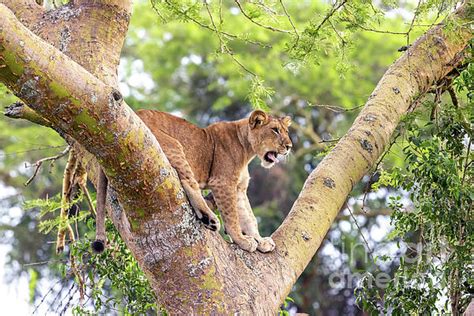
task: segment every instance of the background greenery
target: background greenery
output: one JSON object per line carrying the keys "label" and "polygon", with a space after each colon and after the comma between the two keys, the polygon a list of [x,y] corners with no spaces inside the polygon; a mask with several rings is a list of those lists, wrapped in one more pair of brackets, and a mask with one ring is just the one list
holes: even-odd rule
{"label": "background greenery", "polygon": [[[292,130],[294,152],[287,162],[267,171],[252,163],[249,196],[263,235],[270,235],[284,219],[308,175],[338,138],[345,133],[388,66],[402,54],[398,49],[412,42],[432,24],[448,13],[455,1],[384,1],[373,4],[369,1],[336,1],[331,5],[324,1],[284,1],[250,1],[243,6],[249,18],[245,18],[234,1],[205,2],[193,1],[137,1],[123,52],[119,73],[122,91],[128,104],[134,108],[152,108],[179,114],[202,127],[220,120],[241,119],[254,108],[264,108],[276,113],[289,113],[295,121]],[[473,70],[471,65],[455,85],[459,104],[456,108],[446,94],[433,101],[433,96],[428,96],[415,114],[408,116],[400,127],[388,154],[355,188],[320,249],[295,286],[286,305],[286,309],[302,311],[314,315],[362,315],[362,309],[375,314],[380,312],[419,313],[432,310],[440,314],[449,310],[449,293],[460,294],[460,310],[465,307],[473,288],[472,265],[472,198],[472,128],[473,124],[472,87]],[[108,230],[112,248],[99,257],[89,254],[88,240],[92,239],[94,221],[87,216],[87,204],[78,200],[80,219],[77,228],[81,239],[71,250],[75,265],[71,265],[70,256],[54,254],[55,230],[43,235],[39,228],[40,215],[54,225],[58,211],[54,198],[59,193],[65,158],[50,168],[46,164],[31,185],[23,186],[35,168],[24,168],[40,158],[60,153],[65,147],[64,141],[51,130],[3,117],[0,121],[0,190],[0,242],[10,246],[6,270],[10,281],[26,275],[30,281],[31,304],[54,313],[65,313],[68,309],[80,314],[94,311],[137,314],[158,310],[144,277],[111,225]],[[434,247],[439,260],[419,255],[421,264],[409,265],[404,258],[421,254],[409,245],[419,243]],[[409,279],[421,282],[394,285],[390,280],[407,271]],[[369,282],[382,272],[388,276],[387,286],[378,287]],[[15,99],[0,86],[0,105],[8,105]],[[85,305],[79,305],[81,283],[76,272],[84,283]],[[342,10],[332,12],[340,3]],[[41,279],[49,286],[39,286]]]}

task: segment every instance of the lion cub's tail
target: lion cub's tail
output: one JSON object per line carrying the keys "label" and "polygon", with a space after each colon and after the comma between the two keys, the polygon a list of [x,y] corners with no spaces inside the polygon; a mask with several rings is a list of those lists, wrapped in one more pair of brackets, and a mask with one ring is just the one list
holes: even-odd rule
{"label": "lion cub's tail", "polygon": [[101,168],[100,170],[97,188],[97,195],[96,218],[96,237],[95,241],[91,245],[92,249],[97,253],[100,253],[104,251],[106,243],[105,214],[105,207],[107,191],[108,184],[108,180]]}

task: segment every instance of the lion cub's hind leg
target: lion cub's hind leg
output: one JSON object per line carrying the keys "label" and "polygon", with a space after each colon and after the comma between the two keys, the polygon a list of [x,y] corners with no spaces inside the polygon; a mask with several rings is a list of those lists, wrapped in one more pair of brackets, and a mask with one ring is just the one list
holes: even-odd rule
{"label": "lion cub's hind leg", "polygon": [[217,217],[207,204],[202,195],[199,185],[195,179],[194,175],[190,166],[187,161],[181,144],[175,139],[165,134],[158,135],[159,141],[170,163],[176,170],[179,176],[181,183],[192,206],[198,218],[202,221],[206,228],[216,231],[220,230],[220,223]]}
{"label": "lion cub's hind leg", "polygon": [[219,220],[212,210],[210,210],[207,204],[202,197],[200,189],[198,183],[193,179],[182,179],[181,182],[190,202],[194,209],[197,216],[203,223],[206,227],[214,231],[220,230],[220,224]]}

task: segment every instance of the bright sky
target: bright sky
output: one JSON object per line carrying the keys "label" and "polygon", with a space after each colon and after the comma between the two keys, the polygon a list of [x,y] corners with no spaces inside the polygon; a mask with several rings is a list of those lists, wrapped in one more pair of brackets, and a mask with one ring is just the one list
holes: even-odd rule
{"label": "bright sky", "polygon": [[[1,313],[3,315],[13,315],[17,316],[26,315],[31,315],[32,311],[33,311],[28,303],[28,281],[26,277],[14,280],[16,281],[12,284],[8,284],[5,278],[5,274],[7,271],[5,270],[6,256],[10,248],[10,245],[0,245],[0,299]],[[14,189],[5,187],[1,182],[0,184],[0,200],[16,193]]]}
{"label": "bright sky", "polygon": [[23,277],[19,279],[15,279],[15,283],[8,284],[5,278],[5,263],[6,255],[10,247],[7,245],[0,245],[0,297],[1,315],[13,315],[17,316],[26,315],[31,315],[33,310],[28,303],[28,282],[27,278]]}

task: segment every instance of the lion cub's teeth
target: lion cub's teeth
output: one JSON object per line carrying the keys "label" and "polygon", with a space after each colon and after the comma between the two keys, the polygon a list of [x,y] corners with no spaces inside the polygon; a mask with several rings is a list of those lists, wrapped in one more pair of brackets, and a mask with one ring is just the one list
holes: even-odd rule
{"label": "lion cub's teeth", "polygon": [[277,157],[273,154],[275,153],[269,153],[268,156],[272,161],[277,163],[278,161]]}

